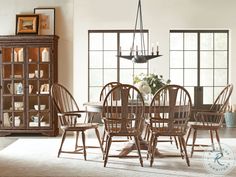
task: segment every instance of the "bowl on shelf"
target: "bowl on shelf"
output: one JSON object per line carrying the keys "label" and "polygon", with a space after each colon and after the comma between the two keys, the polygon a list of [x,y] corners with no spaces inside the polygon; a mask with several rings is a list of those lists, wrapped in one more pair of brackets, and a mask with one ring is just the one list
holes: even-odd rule
{"label": "bowl on shelf", "polygon": [[29,78],[34,78],[35,74],[36,73],[29,73]]}
{"label": "bowl on shelf", "polygon": [[23,102],[14,102],[14,106],[16,110],[17,109],[23,108],[24,104]]}
{"label": "bowl on shelf", "polygon": [[45,110],[46,106],[47,105],[34,105],[34,109],[37,110]]}

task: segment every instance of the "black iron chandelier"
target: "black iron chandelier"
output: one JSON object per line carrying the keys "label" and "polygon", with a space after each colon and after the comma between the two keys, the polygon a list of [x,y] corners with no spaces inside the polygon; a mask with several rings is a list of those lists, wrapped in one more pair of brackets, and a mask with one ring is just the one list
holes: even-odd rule
{"label": "black iron chandelier", "polygon": [[[119,50],[119,57],[124,58],[130,60],[131,60],[135,63],[145,63],[149,60],[154,58],[162,56],[163,55],[159,55],[159,47],[157,43],[156,51],[157,50],[154,54],[154,49],[152,45],[152,48],[151,55],[147,54],[145,46],[144,35],[143,25],[142,14],[141,4],[141,0],[139,0],[138,5],[138,6],[135,23],[135,27],[133,35],[133,39],[132,46],[130,50],[130,55],[122,55],[121,50],[121,46]],[[136,46],[136,50],[134,50],[134,44],[137,31],[138,31],[139,31],[141,42],[140,40],[141,48],[142,49],[138,50],[138,46]],[[140,29],[138,30],[137,30],[138,18],[139,20]]]}

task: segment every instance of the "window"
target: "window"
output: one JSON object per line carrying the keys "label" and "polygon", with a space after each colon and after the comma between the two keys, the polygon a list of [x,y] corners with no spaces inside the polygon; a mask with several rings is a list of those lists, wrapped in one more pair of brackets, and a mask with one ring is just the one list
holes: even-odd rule
{"label": "window", "polygon": [[[133,37],[134,30],[88,30],[88,36],[89,40],[88,53],[89,69],[88,67],[89,75],[88,87],[89,91],[89,101],[95,101],[99,99],[100,92],[103,86],[107,83],[113,81],[117,81],[122,83],[133,84],[133,77],[141,73],[148,74],[148,63],[134,63],[130,60],[124,59],[117,56],[120,49],[121,49],[122,54],[127,55],[130,53]],[[138,38],[141,35],[136,35],[135,40],[135,46],[138,46],[139,50],[141,45]],[[144,30],[145,43],[148,44],[148,30]],[[136,33],[140,33],[137,30]]]}
{"label": "window", "polygon": [[228,76],[229,42],[229,34],[228,30],[170,30],[170,78],[172,82],[177,84],[182,85],[190,92],[194,105],[203,105],[212,104],[218,95],[221,90],[227,85],[229,80]]}

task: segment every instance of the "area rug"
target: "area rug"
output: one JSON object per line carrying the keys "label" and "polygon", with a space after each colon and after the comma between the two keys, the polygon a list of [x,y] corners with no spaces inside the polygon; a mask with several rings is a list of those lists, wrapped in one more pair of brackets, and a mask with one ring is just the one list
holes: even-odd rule
{"label": "area rug", "polygon": [[[152,167],[149,166],[149,162],[146,158],[146,151],[142,151],[142,154],[144,162],[144,167],[141,167],[138,158],[109,158],[108,161],[107,167],[103,168],[103,163],[102,154],[99,149],[87,149],[87,160],[85,161],[82,154],[62,154],[60,158],[57,158],[57,154],[60,143],[60,138],[20,138],[0,151],[0,176],[13,176],[36,177],[80,177],[80,176],[87,177],[126,177],[130,176],[135,177],[153,177],[159,176],[163,177],[172,176],[187,177],[214,176],[205,169],[203,165],[203,157],[202,152],[196,152],[190,160],[191,166],[187,167],[185,160],[181,159],[181,157],[176,157],[156,158]],[[177,153],[180,151],[176,149],[175,144],[165,143],[158,143],[159,150],[163,153],[173,152]],[[225,143],[231,147],[235,154],[236,148],[236,139],[223,139],[221,143]],[[111,153],[119,153],[119,150],[126,144],[117,143],[113,143],[111,147]],[[71,138],[65,142],[66,144],[65,148],[68,150],[74,147],[74,140]],[[88,145],[96,145],[98,144],[96,139],[90,138],[86,141]],[[236,176],[236,168],[235,168],[226,176]],[[202,139],[202,141],[206,141],[206,139]]]}

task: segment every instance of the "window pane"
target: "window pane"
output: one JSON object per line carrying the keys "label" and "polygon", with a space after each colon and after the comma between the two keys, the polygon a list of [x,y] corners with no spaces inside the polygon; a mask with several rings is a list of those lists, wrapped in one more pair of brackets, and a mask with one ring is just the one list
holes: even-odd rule
{"label": "window pane", "polygon": [[215,50],[227,50],[227,33],[215,33],[215,42],[214,40],[215,44]]}
{"label": "window pane", "polygon": [[103,52],[101,51],[102,52],[98,51],[92,51],[90,52],[89,63],[90,61],[89,66],[91,68],[102,68],[103,66]]}
{"label": "window pane", "polygon": [[170,69],[170,72],[171,84],[183,85],[183,69]]}
{"label": "window pane", "polygon": [[194,87],[185,87],[185,89],[189,92],[191,99],[193,105],[194,102]]}
{"label": "window pane", "polygon": [[213,33],[201,33],[200,36],[200,50],[213,50]]}
{"label": "window pane", "polygon": [[99,98],[102,87],[90,87],[89,92],[90,97],[90,101],[99,101]]}
{"label": "window pane", "polygon": [[194,51],[185,51],[184,54],[184,67],[187,68],[197,68],[197,50],[196,52]]}
{"label": "window pane", "polygon": [[213,104],[213,87],[204,87],[203,90],[203,104]]}
{"label": "window pane", "polygon": [[133,70],[131,69],[120,69],[120,82],[124,84],[133,84]]}
{"label": "window pane", "polygon": [[184,33],[184,49],[187,50],[197,50],[197,33]]}
{"label": "window pane", "polygon": [[134,68],[147,68],[147,63],[134,63]]}
{"label": "window pane", "polygon": [[197,69],[185,69],[184,72],[184,86],[197,86]]}
{"label": "window pane", "polygon": [[120,68],[133,68],[133,62],[130,60],[122,58],[120,58]]}
{"label": "window pane", "polygon": [[115,33],[104,33],[104,50],[117,50],[117,34]]}
{"label": "window pane", "polygon": [[215,76],[214,80],[215,82],[215,86],[223,86],[227,85],[227,70],[225,69],[215,69]]}
{"label": "window pane", "polygon": [[215,51],[215,68],[227,68],[227,59],[228,61],[227,56],[227,52],[221,51]]}
{"label": "window pane", "polygon": [[103,81],[102,73],[103,74],[101,69],[90,69],[90,86],[102,86],[103,84],[102,80]]}
{"label": "window pane", "polygon": [[201,51],[200,54],[200,67],[203,68],[213,68],[213,52],[207,51]]}
{"label": "window pane", "polygon": [[110,52],[106,51],[105,53],[104,51],[104,68],[117,68],[117,58],[116,56],[117,52]]}
{"label": "window pane", "polygon": [[181,51],[171,51],[170,54],[170,68],[183,68],[183,52]]}
{"label": "window pane", "polygon": [[200,69],[200,85],[203,86],[213,86],[213,70],[211,69]]}
{"label": "window pane", "polygon": [[122,50],[125,50],[130,51],[130,50],[132,46],[133,33],[121,33],[120,36],[120,45]]}
{"label": "window pane", "polygon": [[147,74],[147,70],[145,69],[135,69],[134,72],[135,77],[136,76],[142,74],[140,73]]}
{"label": "window pane", "polygon": [[183,33],[170,33],[170,50],[183,50]]}
{"label": "window pane", "polygon": [[103,33],[90,33],[90,41],[89,45],[91,46],[89,46],[90,48],[88,49],[93,50],[102,50],[103,48]]}
{"label": "window pane", "polygon": [[115,69],[104,69],[104,85],[109,82],[112,82],[117,81],[117,70]]}
{"label": "window pane", "polygon": [[224,88],[226,86],[222,87],[214,87],[214,100],[216,100],[216,99],[221,92]]}

